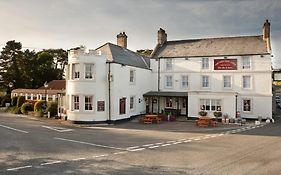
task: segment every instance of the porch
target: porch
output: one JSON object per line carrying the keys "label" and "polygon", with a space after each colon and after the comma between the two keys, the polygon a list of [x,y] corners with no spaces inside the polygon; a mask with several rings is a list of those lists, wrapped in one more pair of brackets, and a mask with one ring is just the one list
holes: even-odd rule
{"label": "porch", "polygon": [[146,113],[149,114],[160,114],[173,116],[177,117],[180,116],[184,116],[188,119],[188,93],[186,92],[179,92],[159,91],[150,91],[142,95],[145,97],[146,105]]}

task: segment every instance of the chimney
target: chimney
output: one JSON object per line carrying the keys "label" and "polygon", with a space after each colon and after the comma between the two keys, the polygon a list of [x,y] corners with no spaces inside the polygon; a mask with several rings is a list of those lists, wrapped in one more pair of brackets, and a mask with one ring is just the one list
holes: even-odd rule
{"label": "chimney", "polygon": [[164,31],[161,27],[158,31],[158,44],[161,45],[163,45],[166,41],[167,43],[167,35],[165,31],[165,29]]}
{"label": "chimney", "polygon": [[124,48],[127,48],[127,34],[126,36],[125,32],[120,32],[117,36],[117,45]]}
{"label": "chimney", "polygon": [[267,19],[264,24],[263,27],[263,39],[266,43],[267,48],[268,52],[271,52],[271,48],[270,37],[270,24],[268,20],[269,19]]}

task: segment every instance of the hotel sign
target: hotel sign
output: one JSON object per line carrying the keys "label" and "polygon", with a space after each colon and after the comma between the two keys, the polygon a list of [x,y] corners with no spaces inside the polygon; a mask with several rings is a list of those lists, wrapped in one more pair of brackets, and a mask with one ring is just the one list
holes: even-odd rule
{"label": "hotel sign", "polygon": [[237,59],[214,59],[214,70],[237,70]]}

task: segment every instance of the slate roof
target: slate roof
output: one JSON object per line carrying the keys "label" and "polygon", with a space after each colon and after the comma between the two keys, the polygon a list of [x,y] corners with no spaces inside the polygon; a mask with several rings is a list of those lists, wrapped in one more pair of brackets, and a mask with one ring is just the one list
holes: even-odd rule
{"label": "slate roof", "polygon": [[146,69],[150,69],[150,62],[149,58],[144,57],[139,55],[132,51],[114,44],[110,43],[107,43],[103,45],[96,49],[94,50],[99,51],[100,51],[104,54],[105,54],[108,60],[108,62],[111,62],[126,65],[141,68]]}
{"label": "slate roof", "polygon": [[228,37],[216,38],[196,39],[172,41],[168,41],[162,45],[157,45],[153,52],[151,56],[153,58],[157,58],[161,57],[165,58],[186,57],[200,57],[223,56],[230,56],[245,55],[249,55],[270,54],[267,50],[266,43],[261,35],[256,36],[246,36]]}
{"label": "slate roof", "polygon": [[[48,83],[48,88],[46,89],[60,90],[64,90],[66,87],[66,81],[64,80],[53,80],[49,82]],[[45,89],[45,87],[43,86],[41,87],[37,89]]]}

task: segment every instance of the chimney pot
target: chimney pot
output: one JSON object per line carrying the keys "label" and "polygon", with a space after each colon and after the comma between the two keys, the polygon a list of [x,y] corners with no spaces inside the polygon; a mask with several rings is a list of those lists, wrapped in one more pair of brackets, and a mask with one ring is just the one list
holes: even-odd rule
{"label": "chimney pot", "polygon": [[126,36],[125,32],[120,32],[117,36],[117,45],[124,48],[127,48],[127,34]]}

